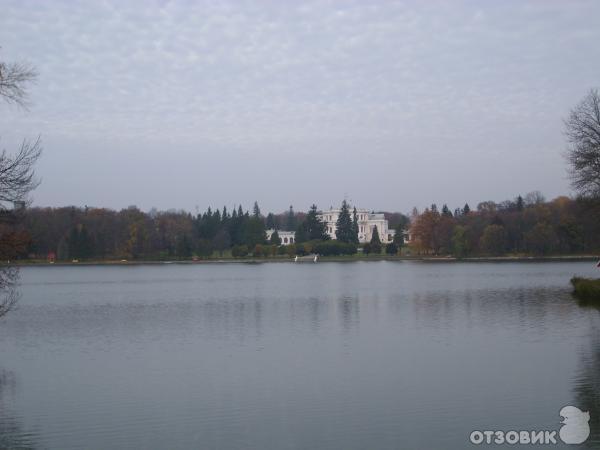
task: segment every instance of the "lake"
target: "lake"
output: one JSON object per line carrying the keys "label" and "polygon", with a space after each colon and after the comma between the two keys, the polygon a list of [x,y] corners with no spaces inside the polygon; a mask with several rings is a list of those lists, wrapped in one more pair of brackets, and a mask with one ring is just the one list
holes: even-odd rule
{"label": "lake", "polygon": [[26,267],[21,270],[21,298],[18,309],[0,320],[0,448],[89,449],[457,449],[495,446],[469,444],[472,430],[559,430],[559,409],[568,404],[590,412],[591,437],[581,448],[600,448],[600,310],[580,305],[571,297],[570,276],[599,276],[593,263],[440,263],[370,262],[299,264],[283,263],[110,266]]}

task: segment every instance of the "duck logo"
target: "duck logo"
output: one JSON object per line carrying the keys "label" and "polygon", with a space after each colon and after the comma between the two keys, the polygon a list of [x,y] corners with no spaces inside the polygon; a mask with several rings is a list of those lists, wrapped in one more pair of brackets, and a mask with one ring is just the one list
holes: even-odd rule
{"label": "duck logo", "polygon": [[580,444],[584,442],[588,439],[590,432],[589,422],[590,418],[589,412],[582,412],[579,408],[572,406],[564,406],[559,413],[563,419],[561,422],[562,426],[559,432],[560,439],[567,444]]}

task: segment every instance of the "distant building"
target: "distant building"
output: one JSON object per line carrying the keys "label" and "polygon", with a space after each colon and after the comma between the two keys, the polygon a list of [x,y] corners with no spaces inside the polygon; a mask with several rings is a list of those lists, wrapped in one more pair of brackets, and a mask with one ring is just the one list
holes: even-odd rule
{"label": "distant building", "polygon": [[266,230],[267,241],[270,241],[271,237],[276,230],[278,234],[282,245],[287,245],[294,244],[295,242],[295,232],[293,231],[286,231],[272,229]]}
{"label": "distant building", "polygon": [[[388,222],[383,213],[371,213],[367,210],[363,209],[357,209],[358,229],[358,238],[360,243],[370,242],[375,225],[377,228],[381,243],[388,243],[392,242],[396,231],[388,228]],[[341,209],[330,209],[319,213],[320,220],[326,224],[326,232],[332,239],[336,239],[336,225]],[[349,214],[353,214],[352,208]]]}

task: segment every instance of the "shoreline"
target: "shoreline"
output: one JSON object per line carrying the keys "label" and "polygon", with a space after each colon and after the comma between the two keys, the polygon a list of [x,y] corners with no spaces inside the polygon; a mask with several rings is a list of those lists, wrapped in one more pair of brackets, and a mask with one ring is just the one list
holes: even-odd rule
{"label": "shoreline", "polygon": [[[489,257],[476,257],[458,258],[454,257],[396,256],[382,256],[356,257],[319,257],[319,262],[353,262],[408,261],[428,263],[490,263],[517,262],[521,263],[532,262],[595,262],[599,260],[600,256],[590,255],[539,256],[511,256]],[[167,265],[230,264],[294,263],[294,258],[214,258],[216,259],[195,260],[112,260],[78,261],[80,262],[67,261],[53,262],[34,260],[19,260],[1,264],[5,266],[16,266],[21,267],[34,266],[38,267],[42,266],[126,266],[149,265]],[[310,263],[303,260],[303,264]]]}

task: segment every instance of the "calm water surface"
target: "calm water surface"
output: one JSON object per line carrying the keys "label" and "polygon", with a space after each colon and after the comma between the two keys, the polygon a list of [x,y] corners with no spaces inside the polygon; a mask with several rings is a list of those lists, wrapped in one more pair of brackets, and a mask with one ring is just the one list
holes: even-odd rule
{"label": "calm water surface", "polygon": [[476,448],[467,441],[472,430],[560,429],[558,410],[568,403],[590,411],[592,435],[583,448],[600,448],[600,310],[580,306],[571,298],[568,280],[574,274],[595,276],[593,263],[448,263],[370,262],[366,263],[176,265],[117,267],[51,267],[23,268],[20,308],[0,320],[0,448],[81,449],[448,449]]}

